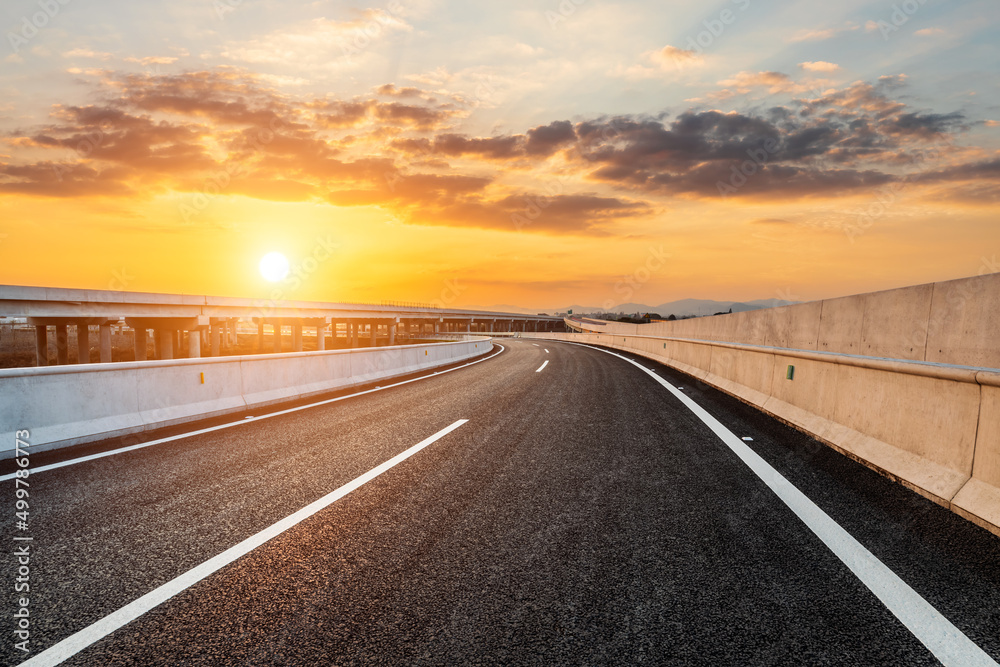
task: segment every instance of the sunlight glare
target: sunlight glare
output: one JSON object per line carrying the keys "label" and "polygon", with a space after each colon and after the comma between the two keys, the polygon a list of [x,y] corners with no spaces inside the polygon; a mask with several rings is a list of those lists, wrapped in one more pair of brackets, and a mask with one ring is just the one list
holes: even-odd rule
{"label": "sunlight glare", "polygon": [[288,275],[290,267],[288,259],[282,254],[278,252],[271,252],[262,257],[259,264],[259,270],[264,279],[270,282],[276,282],[282,280]]}

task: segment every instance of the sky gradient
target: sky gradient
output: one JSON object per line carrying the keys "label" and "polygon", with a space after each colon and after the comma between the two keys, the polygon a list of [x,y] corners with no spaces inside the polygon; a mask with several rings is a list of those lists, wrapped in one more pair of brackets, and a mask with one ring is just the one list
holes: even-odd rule
{"label": "sky gradient", "polygon": [[[496,3],[401,0],[369,4],[259,0],[177,0],[159,4],[107,0],[9,0],[0,11],[5,38],[0,57],[0,283],[335,301],[411,301],[460,307],[655,304],[679,298],[809,300],[1000,271],[1000,5],[991,1],[838,2],[739,0],[712,3],[579,0]],[[267,284],[256,269],[261,256],[277,251],[291,259],[294,273],[282,283]]]}

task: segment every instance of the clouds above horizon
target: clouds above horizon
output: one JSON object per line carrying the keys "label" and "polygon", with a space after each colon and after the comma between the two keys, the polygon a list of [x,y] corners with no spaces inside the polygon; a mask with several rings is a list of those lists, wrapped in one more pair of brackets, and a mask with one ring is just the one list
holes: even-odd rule
{"label": "clouds above horizon", "polygon": [[[536,232],[599,235],[611,233],[617,221],[650,214],[673,198],[823,198],[867,190],[898,181],[952,184],[950,197],[973,205],[997,199],[996,159],[984,154],[964,163],[957,143],[973,124],[962,111],[936,113],[912,108],[897,95],[906,85],[905,77],[883,77],[874,83],[858,82],[811,97],[794,97],[794,79],[781,72],[739,73],[719,83],[725,86],[767,88],[776,106],[741,111],[688,108],[671,118],[623,115],[582,120],[556,119],[511,135],[473,136],[456,130],[471,108],[460,97],[387,83],[374,87],[367,97],[298,98],[280,93],[250,72],[223,67],[177,74],[149,75],[103,71],[93,93],[102,100],[85,106],[55,106],[46,124],[10,133],[4,140],[13,158],[0,161],[0,192],[41,197],[150,197],[165,193],[198,193],[216,187],[221,193],[277,201],[323,201],[340,206],[379,206],[407,223]],[[524,183],[551,181],[553,169],[559,172],[559,190]],[[813,69],[827,71],[835,67],[823,62]]]}

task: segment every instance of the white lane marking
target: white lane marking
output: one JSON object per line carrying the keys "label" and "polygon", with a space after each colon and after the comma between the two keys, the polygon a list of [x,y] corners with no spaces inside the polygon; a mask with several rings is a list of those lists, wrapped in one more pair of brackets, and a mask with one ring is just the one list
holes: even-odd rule
{"label": "white lane marking", "polygon": [[532,345],[537,347],[539,346],[538,344],[534,344],[534,343]]}
{"label": "white lane marking", "polygon": [[[207,433],[229,428],[247,423],[328,404],[371,393],[407,384],[457,370],[486,361],[504,352],[506,348],[502,344],[496,343],[501,349],[497,352],[487,357],[450,369],[403,381],[382,387],[362,391],[301,406],[291,408],[255,417],[249,416],[240,421],[227,423],[133,445],[77,458],[61,462],[30,469],[30,474],[51,470],[131,451]],[[0,476],[0,482],[6,481],[16,478],[16,473]]]}
{"label": "white lane marking", "polygon": [[549,362],[547,359],[535,372],[537,373],[542,371],[547,365]]}
{"label": "white lane marking", "polygon": [[1000,667],[995,661],[838,524],[763,459],[697,403],[664,380],[629,358],[604,349],[592,348],[623,359],[644,371],[670,392],[702,421],[734,452],[879,599],[898,620],[946,666],[977,667]]}
{"label": "white lane marking", "polygon": [[549,351],[547,348],[544,350],[547,355],[549,353]]}
{"label": "white lane marking", "polygon": [[741,438],[744,441],[748,442],[753,441],[753,438],[749,436],[745,436]]}
{"label": "white lane marking", "polygon": [[335,502],[468,422],[466,418],[454,423],[294,513],[168,582],[20,664],[23,667],[54,666],[66,660],[113,632],[284,532],[329,506]]}

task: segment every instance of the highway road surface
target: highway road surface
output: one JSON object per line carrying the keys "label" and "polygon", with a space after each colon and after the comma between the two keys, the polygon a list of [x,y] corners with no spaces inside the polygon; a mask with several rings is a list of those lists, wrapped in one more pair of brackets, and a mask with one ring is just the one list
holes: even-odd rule
{"label": "highway road surface", "polygon": [[[266,417],[259,413],[216,420],[204,432],[80,462],[81,454],[109,453],[123,444],[110,441],[79,451],[31,454],[29,528],[15,528],[15,480],[0,481],[9,513],[0,574],[6,581],[2,664],[133,665],[929,665],[990,665],[1000,658],[1000,539],[734,399],[662,366],[585,346],[522,338],[498,341],[491,356],[444,373]],[[18,612],[29,610],[27,654],[18,649]],[[30,593],[13,592],[24,559]]]}

